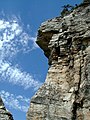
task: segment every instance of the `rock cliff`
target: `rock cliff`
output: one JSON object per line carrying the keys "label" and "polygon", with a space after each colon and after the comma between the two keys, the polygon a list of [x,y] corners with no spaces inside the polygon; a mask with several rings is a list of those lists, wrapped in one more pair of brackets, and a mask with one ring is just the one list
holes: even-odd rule
{"label": "rock cliff", "polygon": [[0,120],[13,120],[13,118],[10,112],[7,110],[6,109],[2,100],[0,96]]}
{"label": "rock cliff", "polygon": [[43,50],[46,56],[48,57],[50,66],[48,72],[45,82],[31,99],[30,107],[27,114],[27,120],[90,120],[90,7],[89,3],[85,2],[87,3],[81,5],[77,7],[66,15],[62,17],[63,16],[54,18],[43,23],[42,23],[38,31],[37,42],[37,43]]}

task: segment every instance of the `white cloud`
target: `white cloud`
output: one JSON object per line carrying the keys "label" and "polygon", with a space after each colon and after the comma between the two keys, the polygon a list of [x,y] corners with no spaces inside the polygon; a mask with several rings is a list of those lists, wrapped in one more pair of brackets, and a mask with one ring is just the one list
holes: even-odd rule
{"label": "white cloud", "polygon": [[0,90],[0,95],[2,98],[5,105],[10,108],[18,110],[25,112],[27,112],[29,105],[30,101],[29,98],[24,97],[20,95],[16,96],[16,95],[10,93],[3,90],[1,92]]}
{"label": "white cloud", "polygon": [[[5,55],[3,56],[7,56],[7,58],[10,52],[12,57],[14,55],[16,54],[20,51],[24,52],[31,51],[33,49],[37,48],[37,46],[35,42],[35,37],[31,37],[29,34],[24,31],[23,26],[20,22],[17,21],[20,21],[15,18],[15,21],[14,19],[6,21],[4,19],[0,20],[0,52]],[[29,46],[29,44],[32,40],[33,44],[33,46]],[[8,52],[5,54],[5,53],[6,50]]]}
{"label": "white cloud", "polygon": [[[26,72],[22,70],[18,67],[14,65],[13,67],[12,58],[15,58],[15,54],[16,55],[20,52],[25,53],[30,51],[38,47],[37,46],[35,43],[35,39],[37,38],[32,37],[26,32],[24,31],[23,26],[19,20],[15,16],[11,19],[5,20],[6,19],[1,19],[0,22],[0,80],[7,81],[10,83],[24,87],[26,89],[27,89],[33,86],[34,89],[38,89],[36,88],[40,87],[41,83],[39,81],[35,80],[31,74]],[[31,46],[30,47],[30,42],[33,42],[33,45]]]}
{"label": "white cloud", "polygon": [[31,74],[20,70],[21,69],[16,66],[12,66],[11,64],[4,61],[0,61],[0,73],[1,79],[0,80],[7,81],[8,79],[8,82],[13,84],[16,85],[21,86],[26,89],[33,87],[35,91],[37,89],[41,86],[41,83],[38,81],[34,79],[32,75],[29,75]]}
{"label": "white cloud", "polygon": [[33,45],[34,50],[35,48],[39,48],[39,47],[36,43],[36,37],[30,37],[31,41],[32,39]]}

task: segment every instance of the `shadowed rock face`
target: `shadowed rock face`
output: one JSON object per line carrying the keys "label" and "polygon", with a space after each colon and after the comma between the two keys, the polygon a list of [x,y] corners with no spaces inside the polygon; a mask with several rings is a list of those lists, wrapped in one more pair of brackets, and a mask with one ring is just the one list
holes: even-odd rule
{"label": "shadowed rock face", "polygon": [[83,0],[83,3],[90,3],[90,0]]}
{"label": "shadowed rock face", "polygon": [[66,16],[62,17],[57,17],[55,18],[42,23],[39,29],[37,39],[37,43],[43,50],[46,56],[48,57],[49,61],[50,68],[49,68],[47,76],[45,82],[40,88],[37,93],[33,96],[31,100],[30,107],[27,114],[27,120],[90,120],[90,6],[88,5],[83,5],[72,11],[73,12]]}
{"label": "shadowed rock face", "polygon": [[0,106],[4,106],[4,104],[0,96]]}
{"label": "shadowed rock face", "polygon": [[0,96],[0,120],[13,120],[13,118],[10,112],[6,110],[6,109],[2,100]]}

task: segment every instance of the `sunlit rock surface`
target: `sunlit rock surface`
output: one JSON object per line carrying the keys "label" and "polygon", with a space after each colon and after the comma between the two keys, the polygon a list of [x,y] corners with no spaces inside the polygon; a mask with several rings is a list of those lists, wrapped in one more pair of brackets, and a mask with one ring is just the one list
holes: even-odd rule
{"label": "sunlit rock surface", "polygon": [[37,43],[43,50],[46,56],[48,57],[50,66],[47,75],[45,82],[37,92],[32,98],[30,103],[30,107],[27,114],[27,120],[90,120],[90,5],[88,4],[83,4],[75,9],[70,13],[67,15],[63,17],[57,17],[55,18],[42,23],[39,29],[37,39]]}
{"label": "sunlit rock surface", "polygon": [[7,110],[6,109],[2,100],[0,96],[0,120],[13,120],[13,118],[10,112]]}

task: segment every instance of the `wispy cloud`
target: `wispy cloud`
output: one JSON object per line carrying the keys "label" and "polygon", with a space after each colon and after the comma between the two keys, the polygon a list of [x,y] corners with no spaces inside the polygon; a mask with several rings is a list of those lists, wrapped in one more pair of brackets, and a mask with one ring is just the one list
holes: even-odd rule
{"label": "wispy cloud", "polygon": [[0,72],[1,80],[5,81],[8,80],[8,82],[16,85],[24,87],[26,89],[31,88],[29,87],[33,87],[35,91],[37,89],[41,86],[41,83],[38,81],[34,79],[32,75],[29,75],[31,74],[20,70],[21,69],[16,66],[12,66],[11,64],[4,61],[0,61]]}
{"label": "wispy cloud", "polygon": [[32,39],[33,45],[33,49],[39,48],[39,47],[36,43],[36,37],[30,37],[31,41]]}
{"label": "wispy cloud", "polygon": [[[24,53],[28,52],[34,49],[38,48],[38,47],[35,42],[36,38],[31,36],[24,30],[23,25],[20,20],[19,18],[18,20],[18,18],[14,16],[14,17],[7,19],[8,20],[2,19],[0,21],[0,80],[8,81],[10,83],[24,87],[26,89],[27,89],[33,86],[35,90],[36,89],[42,84],[39,81],[33,78],[33,74],[32,76],[31,74],[24,71],[19,68],[21,67],[16,67],[19,65],[13,65],[12,60],[17,54],[21,52]],[[32,45],[29,43],[33,43]]]}
{"label": "wispy cloud", "polygon": [[29,100],[30,102],[29,98],[24,97],[20,95],[16,96],[15,95],[10,93],[3,90],[1,92],[0,90],[0,95],[2,98],[5,105],[9,108],[10,108],[22,111],[23,112],[27,112],[29,104]]}
{"label": "wispy cloud", "polygon": [[[35,39],[35,37],[31,37],[29,34],[24,31],[23,26],[20,21],[19,23],[18,21],[20,20],[14,19],[6,21],[3,19],[1,19],[0,22],[0,50],[2,57],[5,57],[3,58],[10,56],[8,57],[12,56],[11,57],[21,51],[26,53],[28,51],[32,50],[34,47],[34,49],[38,47],[37,46],[35,42],[36,37]],[[33,42],[32,46],[30,46],[30,42]],[[8,54],[11,53],[10,55]]]}

